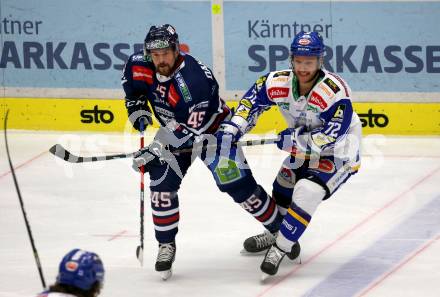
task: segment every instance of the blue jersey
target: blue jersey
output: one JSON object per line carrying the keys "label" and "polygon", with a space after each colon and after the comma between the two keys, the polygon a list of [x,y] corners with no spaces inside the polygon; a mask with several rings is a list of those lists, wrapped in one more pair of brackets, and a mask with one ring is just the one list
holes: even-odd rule
{"label": "blue jersey", "polygon": [[[188,135],[212,134],[217,130],[220,123],[231,112],[219,95],[218,84],[209,68],[190,55],[181,53],[177,59],[175,69],[172,75],[168,77],[161,75],[155,71],[155,67],[153,63],[144,59],[143,52],[137,52],[129,57],[123,71],[122,84],[127,98],[139,98],[144,101],[148,100],[152,108],[153,113],[161,125],[166,127],[180,139]],[[133,104],[132,100],[126,100],[126,104]]]}

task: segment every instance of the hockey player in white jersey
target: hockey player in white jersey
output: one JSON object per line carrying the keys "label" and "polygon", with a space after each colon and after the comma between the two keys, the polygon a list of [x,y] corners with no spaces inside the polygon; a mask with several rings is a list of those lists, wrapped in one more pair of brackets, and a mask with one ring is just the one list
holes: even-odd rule
{"label": "hockey player in white jersey", "polygon": [[252,253],[268,250],[260,268],[267,275],[274,275],[286,253],[290,259],[298,258],[300,251],[299,239],[307,227],[318,205],[329,197],[358,170],[360,163],[361,122],[351,106],[351,90],[345,81],[337,75],[328,71],[323,68],[323,55],[325,47],[321,36],[315,32],[301,32],[295,36],[291,45],[291,69],[271,72],[259,78],[243,97],[232,119],[222,124],[222,131],[237,139],[254,127],[260,114],[276,105],[288,124],[288,128],[279,133],[278,148],[290,153],[283,163],[273,184],[273,196],[280,212],[285,215],[278,232],[273,233],[267,232],[245,239],[244,246],[245,250]]}
{"label": "hockey player in white jersey", "polygon": [[103,286],[105,273],[102,261],[97,254],[79,249],[74,249],[65,255],[59,265],[59,271],[54,285],[50,286],[48,290],[41,293],[36,297],[95,297],[99,295]]}

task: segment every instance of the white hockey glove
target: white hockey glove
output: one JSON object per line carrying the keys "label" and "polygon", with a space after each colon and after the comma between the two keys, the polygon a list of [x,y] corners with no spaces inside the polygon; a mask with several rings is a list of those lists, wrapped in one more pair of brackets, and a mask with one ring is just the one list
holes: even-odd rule
{"label": "white hockey glove", "polygon": [[238,125],[231,121],[226,121],[221,124],[219,130],[213,135],[217,138],[217,142],[220,146],[221,143],[232,143],[236,142],[241,138],[242,134],[238,126]]}

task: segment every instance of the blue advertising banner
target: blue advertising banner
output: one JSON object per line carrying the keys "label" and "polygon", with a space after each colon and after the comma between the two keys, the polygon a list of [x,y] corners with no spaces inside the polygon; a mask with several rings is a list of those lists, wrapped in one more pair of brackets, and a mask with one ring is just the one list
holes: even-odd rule
{"label": "blue advertising banner", "polygon": [[341,74],[349,83],[353,90],[365,92],[440,92],[440,27],[439,23],[440,9],[440,2],[380,2],[312,1],[308,2],[290,1],[224,1],[226,90],[247,89],[259,76],[276,69],[288,68],[289,48],[294,35],[302,30],[307,31],[311,30],[320,32],[327,46],[325,61],[325,68]]}
{"label": "blue advertising banner", "polygon": [[129,55],[142,49],[145,36],[151,25],[169,23],[176,27],[181,43],[191,53],[207,65],[212,66],[212,46],[211,5],[210,1],[156,1],[134,0],[129,1],[107,0],[85,0],[65,1],[53,0],[2,0],[0,4],[0,69],[3,73],[1,83],[1,87],[62,88],[96,88],[119,89],[122,68]]}

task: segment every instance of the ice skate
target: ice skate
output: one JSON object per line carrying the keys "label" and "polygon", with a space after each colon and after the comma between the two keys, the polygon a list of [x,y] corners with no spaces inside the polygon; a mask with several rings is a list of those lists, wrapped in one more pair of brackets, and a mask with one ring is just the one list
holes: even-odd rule
{"label": "ice skate", "polygon": [[241,253],[244,254],[256,254],[264,251],[270,248],[273,243],[274,245],[276,238],[276,233],[271,233],[265,229],[264,233],[259,234],[248,238],[244,241],[243,246],[244,248]]}
{"label": "ice skate", "polygon": [[291,260],[294,260],[298,258],[299,263],[301,263],[301,261],[299,257],[301,251],[301,247],[299,243],[300,242],[296,242],[292,247],[290,252],[286,253],[287,257]]}
{"label": "ice skate", "polygon": [[261,280],[264,281],[268,276],[272,276],[276,274],[281,263],[286,253],[279,248],[276,244],[273,244],[267,252],[263,261],[260,267],[263,273]]}
{"label": "ice skate", "polygon": [[155,266],[156,272],[157,270],[160,274],[162,279],[165,280],[169,279],[172,275],[172,265],[174,261],[175,257],[176,249],[175,241],[170,243],[163,243],[159,244],[159,249]]}

